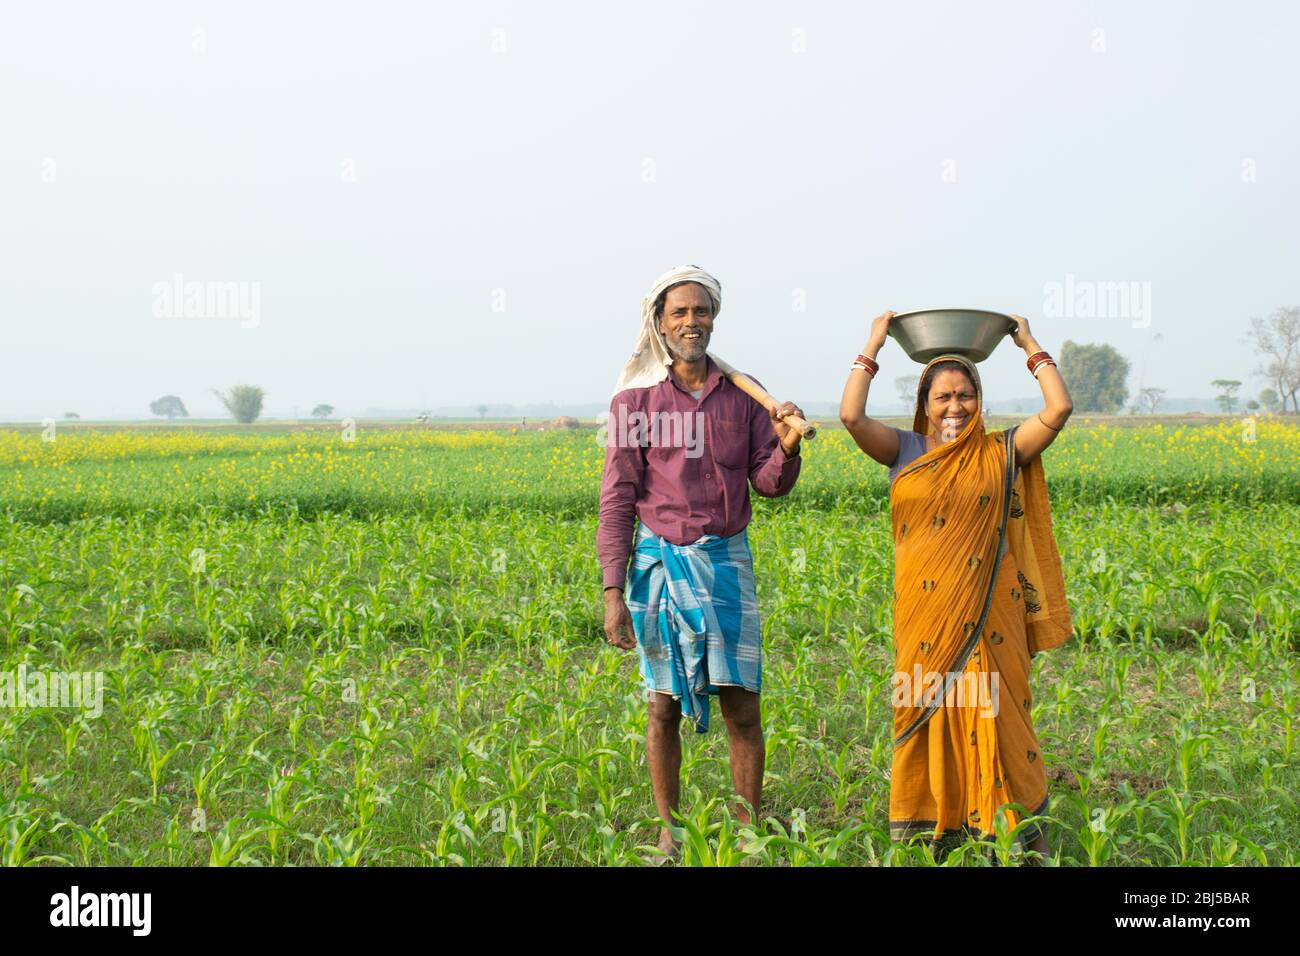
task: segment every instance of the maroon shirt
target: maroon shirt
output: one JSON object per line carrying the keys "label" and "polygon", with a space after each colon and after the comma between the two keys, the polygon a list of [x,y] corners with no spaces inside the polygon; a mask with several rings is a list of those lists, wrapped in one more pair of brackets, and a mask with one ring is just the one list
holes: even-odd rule
{"label": "maroon shirt", "polygon": [[[708,374],[698,402],[670,373],[667,379],[649,388],[632,388],[617,393],[611,401],[604,472],[602,477],[597,541],[604,586],[624,587],[633,541],[634,517],[673,544],[689,545],[705,534],[732,536],[747,527],[751,517],[747,480],[759,495],[776,498],[790,492],[800,471],[801,456],[787,457],[779,442],[768,411],[729,381],[711,359],[706,359]],[[648,417],[651,426],[638,435],[639,413]]]}

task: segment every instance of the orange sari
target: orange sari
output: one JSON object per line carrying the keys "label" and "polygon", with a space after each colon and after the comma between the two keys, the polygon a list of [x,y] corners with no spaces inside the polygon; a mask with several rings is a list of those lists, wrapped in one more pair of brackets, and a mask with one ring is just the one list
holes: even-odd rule
{"label": "orange sari", "polygon": [[[896,840],[927,832],[936,840],[993,834],[995,814],[1007,804],[1018,804],[1034,816],[1047,810],[1047,782],[1039,745],[1031,720],[1030,659],[1033,653],[1062,644],[1072,632],[1041,458],[1015,470],[1007,497],[1008,462],[1014,465],[1013,431],[986,433],[979,411],[955,440],[928,451],[898,472],[890,491],[896,562],[894,604],[894,750],[891,775],[890,830]],[[931,362],[958,360],[968,368],[982,408],[982,388],[973,363],[949,354]],[[920,395],[913,429],[924,436],[930,430]],[[1023,816],[1007,808],[1008,827],[1016,826]],[[1027,843],[1040,832],[1031,826],[1021,832]]]}

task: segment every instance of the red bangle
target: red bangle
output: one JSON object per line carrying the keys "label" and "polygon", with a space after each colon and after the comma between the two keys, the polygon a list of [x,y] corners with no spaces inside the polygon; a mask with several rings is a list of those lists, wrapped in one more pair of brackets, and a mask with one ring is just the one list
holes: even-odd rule
{"label": "red bangle", "polygon": [[857,354],[855,361],[862,364],[867,371],[874,377],[878,373],[879,369],[878,363],[862,354]]}
{"label": "red bangle", "polygon": [[1030,356],[1027,361],[1027,367],[1032,373],[1036,364],[1042,360],[1052,361],[1051,356],[1045,351],[1040,351]]}

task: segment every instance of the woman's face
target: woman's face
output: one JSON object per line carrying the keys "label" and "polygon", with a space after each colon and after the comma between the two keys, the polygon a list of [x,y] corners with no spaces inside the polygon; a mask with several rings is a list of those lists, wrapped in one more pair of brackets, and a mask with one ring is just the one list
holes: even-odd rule
{"label": "woman's face", "polygon": [[936,437],[942,443],[955,440],[969,421],[978,411],[978,400],[975,388],[970,378],[965,372],[953,370],[942,370],[933,377],[926,407],[926,413]]}

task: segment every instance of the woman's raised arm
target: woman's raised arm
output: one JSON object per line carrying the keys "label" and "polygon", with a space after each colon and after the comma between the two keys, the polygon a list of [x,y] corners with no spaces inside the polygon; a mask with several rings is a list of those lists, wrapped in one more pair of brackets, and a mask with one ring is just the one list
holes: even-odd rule
{"label": "woman's raised arm", "polygon": [[1012,333],[1013,342],[1024,350],[1029,359],[1034,360],[1037,371],[1036,377],[1042,392],[1045,406],[1038,412],[1024,421],[1016,430],[1015,438],[1017,465],[1023,467],[1043,452],[1054,441],[1073,411],[1072,401],[1065,383],[1053,361],[1036,358],[1042,350],[1030,331],[1025,317],[1011,314],[1018,326]]}
{"label": "woman's raised arm", "polygon": [[[897,431],[867,416],[865,410],[870,385],[874,377],[874,372],[852,367],[844,389],[839,413],[840,419],[859,447],[874,460],[885,466],[891,466],[898,457],[899,445]],[[873,362],[887,337],[889,321],[896,313],[889,310],[873,320],[870,336],[861,353]]]}

